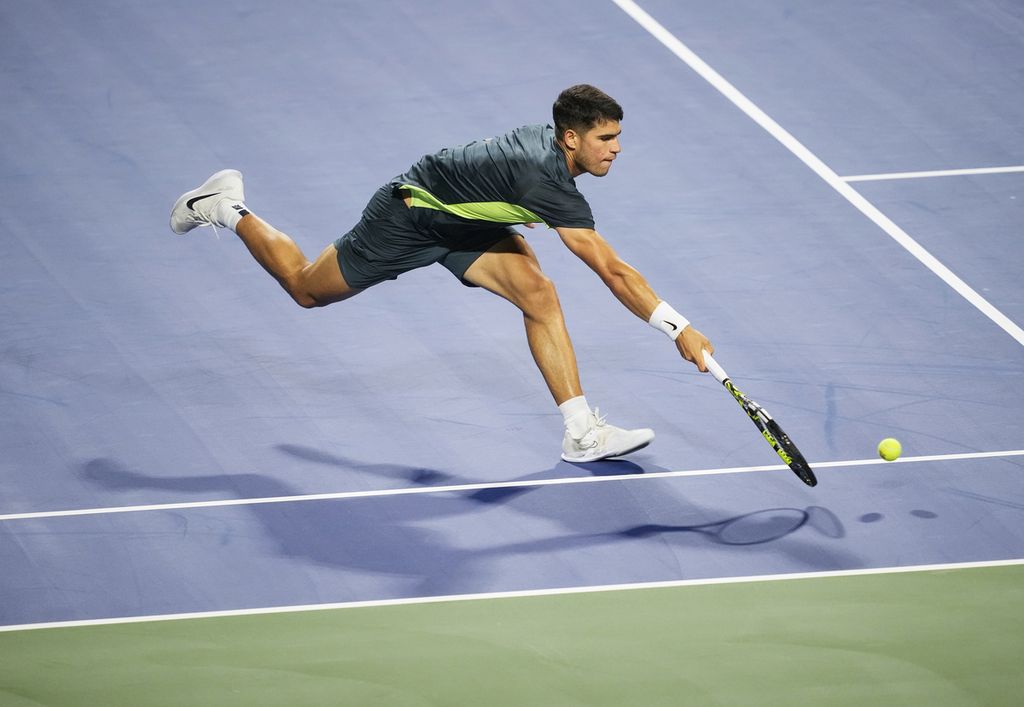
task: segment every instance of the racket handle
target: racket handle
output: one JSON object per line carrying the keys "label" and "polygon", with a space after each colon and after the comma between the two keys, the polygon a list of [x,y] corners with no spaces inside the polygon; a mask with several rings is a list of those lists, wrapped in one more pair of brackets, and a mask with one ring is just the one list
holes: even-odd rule
{"label": "racket handle", "polygon": [[723,383],[729,377],[724,370],[713,358],[707,351],[703,351],[705,364],[711,373],[719,383]]}

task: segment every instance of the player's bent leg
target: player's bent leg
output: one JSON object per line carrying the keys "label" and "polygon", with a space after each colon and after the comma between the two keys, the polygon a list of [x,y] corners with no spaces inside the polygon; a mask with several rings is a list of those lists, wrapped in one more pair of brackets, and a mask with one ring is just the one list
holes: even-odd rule
{"label": "player's bent leg", "polygon": [[337,247],[332,243],[327,246],[314,261],[303,269],[299,285],[297,291],[307,302],[311,301],[314,308],[345,300],[365,290],[352,287],[348,284],[340,268]]}
{"label": "player's bent leg", "polygon": [[235,230],[252,255],[280,284],[297,304],[305,308],[319,307],[346,299],[362,291],[350,287],[345,280],[338,264],[336,247],[332,244],[326,247],[314,262],[309,262],[296,243],[288,236],[257,216],[249,213],[239,221]]}
{"label": "player's bent leg", "polygon": [[274,277],[299,305],[308,308],[322,306],[345,299],[361,291],[349,286],[342,274],[337,259],[337,251],[333,245],[327,247],[314,262],[310,263],[295,242],[289,237],[250,212],[244,205],[244,186],[241,172],[227,168],[214,174],[198,187],[181,195],[174,204],[170,216],[170,225],[173,232],[183,235],[199,227],[209,226],[227,228],[235,231],[257,261]]}
{"label": "player's bent leg", "polygon": [[[557,404],[582,395],[576,359],[557,294],[553,284],[543,273],[533,252],[522,236],[514,236],[500,242],[482,255],[466,270],[463,278],[512,302],[523,311],[528,341],[535,360]],[[587,410],[582,420],[567,423],[563,442],[562,459],[574,463],[588,462],[625,455],[648,445],[655,438],[651,429],[626,430],[610,425],[595,411]]]}

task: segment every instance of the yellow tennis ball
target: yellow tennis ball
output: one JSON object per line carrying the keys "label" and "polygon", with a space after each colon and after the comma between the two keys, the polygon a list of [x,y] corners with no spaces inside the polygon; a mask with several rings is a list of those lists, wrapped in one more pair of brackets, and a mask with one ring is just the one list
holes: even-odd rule
{"label": "yellow tennis ball", "polygon": [[886,438],[881,441],[878,446],[878,452],[880,457],[887,461],[894,461],[901,455],[902,449],[901,443],[897,440],[893,438]]}

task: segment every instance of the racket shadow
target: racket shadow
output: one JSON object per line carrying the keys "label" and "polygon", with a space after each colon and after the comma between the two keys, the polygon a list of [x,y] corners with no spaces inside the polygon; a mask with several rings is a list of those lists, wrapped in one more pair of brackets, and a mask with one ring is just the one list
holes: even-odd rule
{"label": "racket shadow", "polygon": [[810,509],[784,508],[773,508],[760,510],[709,523],[690,525],[645,524],[632,527],[619,532],[622,537],[640,538],[663,534],[678,533],[695,533],[708,537],[714,542],[726,545],[758,545],[779,540],[797,531],[806,525],[811,519]]}

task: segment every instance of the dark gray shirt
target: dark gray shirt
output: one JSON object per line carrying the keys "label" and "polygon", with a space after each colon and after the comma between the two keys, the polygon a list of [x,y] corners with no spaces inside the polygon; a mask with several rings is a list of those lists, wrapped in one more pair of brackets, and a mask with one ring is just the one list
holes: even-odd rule
{"label": "dark gray shirt", "polygon": [[442,150],[423,157],[404,174],[395,178],[392,183],[412,192],[412,207],[436,209],[459,218],[486,223],[544,223],[551,227],[594,228],[594,220],[589,204],[577,188],[567,166],[565,156],[555,140],[554,128],[548,125],[527,125],[500,136]]}

